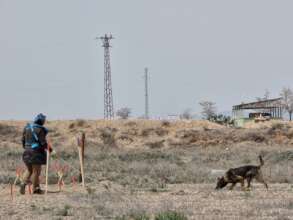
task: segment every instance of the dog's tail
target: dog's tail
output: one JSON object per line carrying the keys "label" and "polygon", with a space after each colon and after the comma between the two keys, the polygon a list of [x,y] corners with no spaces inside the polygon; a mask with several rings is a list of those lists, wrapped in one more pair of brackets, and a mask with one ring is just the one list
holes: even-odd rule
{"label": "dog's tail", "polygon": [[265,164],[264,163],[263,159],[261,155],[259,155],[260,164],[259,167],[261,167]]}

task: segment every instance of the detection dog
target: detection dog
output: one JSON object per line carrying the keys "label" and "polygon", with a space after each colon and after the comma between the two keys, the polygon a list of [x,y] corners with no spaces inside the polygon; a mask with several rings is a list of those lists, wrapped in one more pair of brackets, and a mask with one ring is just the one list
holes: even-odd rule
{"label": "detection dog", "polygon": [[236,168],[232,168],[227,171],[224,176],[218,178],[216,188],[217,190],[225,187],[230,183],[231,183],[230,190],[233,190],[234,186],[238,183],[241,183],[242,189],[245,189],[245,184],[244,182],[246,179],[247,183],[247,189],[250,189],[252,180],[255,179],[259,182],[264,184],[264,185],[268,190],[268,186],[263,177],[261,170],[261,167],[265,164],[261,155],[259,155],[260,165],[256,166],[252,165],[248,165]]}

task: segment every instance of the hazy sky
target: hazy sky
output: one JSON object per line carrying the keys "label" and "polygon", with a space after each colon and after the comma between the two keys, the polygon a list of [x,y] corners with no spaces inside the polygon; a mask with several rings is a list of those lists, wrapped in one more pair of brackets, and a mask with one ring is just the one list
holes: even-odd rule
{"label": "hazy sky", "polygon": [[39,112],[47,114],[49,119],[88,118],[103,118],[103,49],[100,42],[93,39],[110,32],[116,39],[112,41],[111,56],[114,101],[115,109],[126,106],[130,107],[136,117],[144,114],[144,87],[143,76],[144,68],[148,67],[151,75],[150,86],[150,114],[154,116],[181,113],[185,108],[190,108],[195,112],[200,112],[199,100],[211,100],[217,102],[219,111],[229,111],[232,105],[245,101],[254,101],[256,96],[262,96],[266,88],[270,90],[273,97],[277,96],[282,87],[293,85],[293,33],[292,29],[293,17],[293,1],[273,0],[247,0],[243,1],[231,0],[201,0],[90,0],[0,0],[0,101],[0,119],[29,119]]}

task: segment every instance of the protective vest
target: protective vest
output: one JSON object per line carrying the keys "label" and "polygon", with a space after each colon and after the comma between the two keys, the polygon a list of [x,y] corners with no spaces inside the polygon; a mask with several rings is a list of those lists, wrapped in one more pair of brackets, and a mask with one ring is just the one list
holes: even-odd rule
{"label": "protective vest", "polygon": [[39,128],[44,129],[44,127],[40,125],[34,123],[32,124],[27,124],[26,128],[25,128],[27,133],[28,132],[32,135],[28,135],[30,136],[30,138],[26,138],[25,143],[26,146],[30,146],[33,149],[35,149],[41,146],[39,140],[38,136],[35,130],[35,128]]}

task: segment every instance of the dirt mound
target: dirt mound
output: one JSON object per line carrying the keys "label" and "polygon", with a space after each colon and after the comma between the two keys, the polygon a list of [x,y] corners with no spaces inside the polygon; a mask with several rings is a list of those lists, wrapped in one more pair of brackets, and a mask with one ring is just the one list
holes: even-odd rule
{"label": "dirt mound", "polygon": [[[204,146],[227,145],[235,144],[245,142],[249,142],[269,144],[275,143],[280,144],[293,144],[293,124],[279,121],[260,123],[253,123],[247,124],[245,128],[240,129],[230,128],[207,121],[162,121],[140,120],[119,120],[111,121],[99,120],[95,121],[87,120],[77,120],[73,121],[51,121],[46,125],[49,129],[49,136],[52,141],[54,146],[69,147],[76,146],[76,139],[81,132],[85,132],[87,137],[87,145],[92,146],[127,148],[139,148],[144,147],[153,148],[172,147],[179,146],[183,147],[196,146]],[[10,143],[16,144],[20,144],[21,132],[26,122],[14,122],[0,122],[0,141],[5,142],[6,145]]]}

